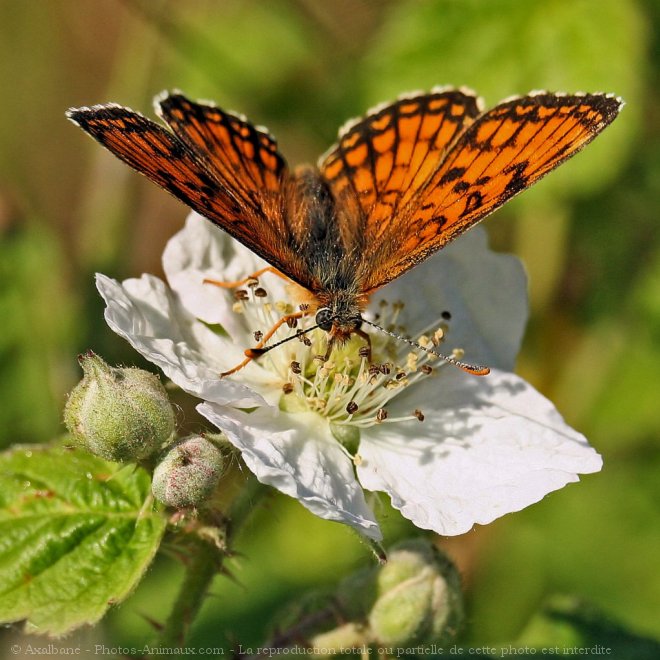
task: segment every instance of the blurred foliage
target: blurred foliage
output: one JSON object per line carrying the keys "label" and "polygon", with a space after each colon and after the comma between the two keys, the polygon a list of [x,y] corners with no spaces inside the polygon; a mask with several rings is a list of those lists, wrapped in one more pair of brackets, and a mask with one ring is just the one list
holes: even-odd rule
{"label": "blurred foliage", "polygon": [[[271,128],[290,162],[313,161],[333,141],[338,126],[375,103],[411,90],[445,84],[471,86],[492,105],[502,98],[534,89],[612,91],[627,100],[620,118],[587,150],[487,222],[495,246],[519,253],[530,272],[532,316],[518,371],[548,396],[605,457],[604,470],[524,511],[444,543],[462,569],[469,599],[469,641],[496,643],[518,638],[531,613],[552,593],[577,594],[641,635],[660,636],[660,576],[655,568],[660,537],[659,437],[660,433],[660,245],[657,210],[660,206],[659,91],[660,9],[654,0],[552,0],[525,3],[514,0],[334,0],[277,0],[267,3],[256,0],[111,0],[44,3],[4,0],[0,4],[0,80],[5,98],[0,126],[0,430],[2,443],[45,441],[58,434],[63,397],[77,377],[75,354],[91,347],[110,361],[142,365],[142,361],[105,327],[91,276],[96,268],[118,278],[160,271],[159,257],[168,238],[181,226],[186,210],[108,155],[64,121],[66,107],[113,100],[150,114],[151,97],[164,88],[180,88],[193,98],[210,98]],[[233,581],[219,576],[191,643],[260,642],[272,613],[302,590],[331,584],[368,553],[348,530],[316,519],[295,503],[277,495],[240,536]],[[140,614],[159,619],[166,613],[180,568],[162,558],[127,604],[112,615],[106,635],[116,643],[143,641],[150,627]],[[383,504],[391,541],[410,529]],[[185,424],[198,424],[188,405]]]}

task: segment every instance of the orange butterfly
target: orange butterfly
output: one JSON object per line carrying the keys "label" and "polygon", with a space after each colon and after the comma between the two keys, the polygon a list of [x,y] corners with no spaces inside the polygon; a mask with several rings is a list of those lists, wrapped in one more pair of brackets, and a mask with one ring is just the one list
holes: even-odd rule
{"label": "orange butterfly", "polygon": [[[563,95],[540,92],[509,99],[484,113],[475,94],[463,89],[436,89],[431,92],[408,95],[348,123],[340,132],[338,142],[320,160],[317,168],[305,165],[291,172],[266,129],[255,127],[244,118],[205,103],[195,103],[176,92],[156,99],[156,109],[170,131],[130,109],[114,104],[69,109],[67,116],[114,154],[217,225],[310,293],[311,304],[277,324],[230,374],[266,350],[265,343],[285,320],[315,314],[316,325],[329,333],[329,352],[334,342],[343,342],[355,333],[368,338],[361,327],[369,295],[431,255],[580,150],[614,120],[623,104],[620,99],[604,94]],[[456,363],[468,371],[484,375],[488,369]]]}

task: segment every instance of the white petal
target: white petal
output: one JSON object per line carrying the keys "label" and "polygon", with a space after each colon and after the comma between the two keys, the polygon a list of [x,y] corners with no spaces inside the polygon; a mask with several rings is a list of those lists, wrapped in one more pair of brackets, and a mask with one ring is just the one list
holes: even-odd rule
{"label": "white petal", "polygon": [[348,524],[371,539],[380,540],[382,536],[373,514],[366,503],[363,492],[354,475],[352,461],[330,434],[327,421],[313,413],[288,414],[262,408],[249,414],[213,404],[205,403],[198,406],[198,411],[224,432],[232,444],[240,450],[247,465],[262,483],[270,485],[284,493],[297,499],[307,508],[319,517]]}
{"label": "white petal", "polygon": [[494,252],[488,248],[486,232],[480,226],[472,229],[422,264],[385,287],[373,298],[376,303],[381,297],[389,301],[402,300],[406,305],[401,318],[409,333],[413,334],[422,330],[429,324],[437,322],[443,310],[451,312],[447,342],[441,347],[444,352],[450,352],[452,348],[459,347],[466,349],[465,361],[512,371],[527,319],[527,283],[524,269],[518,257]]}
{"label": "white petal", "polygon": [[228,340],[215,334],[183,309],[163,282],[156,277],[144,275],[139,279],[130,279],[121,284],[99,273],[96,278],[97,287],[106,302],[105,318],[111,329],[124,338],[147,359],[158,366],[173,382],[186,391],[201,398],[221,403],[247,406],[264,405],[264,399],[252,389],[234,381],[220,378],[220,373],[241,361],[243,357],[241,350]]}
{"label": "white petal", "polygon": [[425,381],[427,403],[435,401],[434,408],[422,406],[425,422],[381,424],[363,431],[359,454],[362,459],[357,468],[360,481],[367,489],[385,491],[391,496],[393,505],[418,526],[445,535],[466,533],[475,523],[486,524],[504,514],[519,510],[541,499],[548,493],[578,479],[577,474],[597,472],[603,461],[582,435],[568,427],[551,403],[520,378],[512,374],[494,371],[489,376],[480,378],[457,372],[448,388],[444,379]]}
{"label": "white petal", "polygon": [[[231,290],[204,283],[206,278],[227,282],[240,280],[256,272],[268,264],[209,221],[195,213],[191,213],[186,220],[185,227],[169,240],[163,255],[163,267],[171,287],[179,296],[184,307],[196,317],[208,323],[221,324],[230,335],[238,340],[248,336],[240,316],[232,312],[233,297]],[[274,274],[266,274],[261,281],[275,301],[285,296],[285,281]]]}

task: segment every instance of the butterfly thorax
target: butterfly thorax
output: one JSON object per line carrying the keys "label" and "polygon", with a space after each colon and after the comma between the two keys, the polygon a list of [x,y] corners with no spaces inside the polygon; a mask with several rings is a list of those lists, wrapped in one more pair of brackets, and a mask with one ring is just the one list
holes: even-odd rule
{"label": "butterfly thorax", "polygon": [[313,279],[313,290],[317,310],[324,310],[317,322],[324,329],[328,330],[334,339],[344,341],[359,328],[362,322],[361,313],[367,302],[367,296],[362,294],[355,278],[361,250],[359,246],[352,245],[348,250],[340,227],[337,205],[327,182],[317,170],[309,165],[296,169],[291,203],[289,207],[289,223],[300,251],[300,257],[305,261],[307,269]]}

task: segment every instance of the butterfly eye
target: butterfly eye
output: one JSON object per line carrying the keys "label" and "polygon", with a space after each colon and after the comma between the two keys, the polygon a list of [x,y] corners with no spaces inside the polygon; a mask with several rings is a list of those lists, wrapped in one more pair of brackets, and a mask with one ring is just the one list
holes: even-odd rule
{"label": "butterfly eye", "polygon": [[334,317],[332,311],[328,308],[322,308],[317,311],[315,318],[315,323],[323,330],[327,332],[331,330],[333,325]]}

